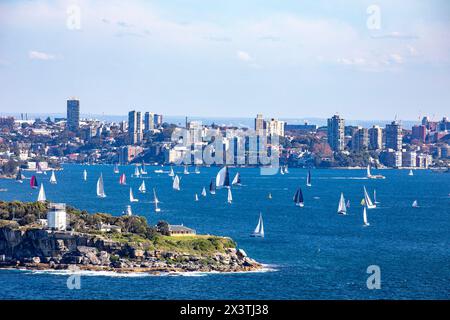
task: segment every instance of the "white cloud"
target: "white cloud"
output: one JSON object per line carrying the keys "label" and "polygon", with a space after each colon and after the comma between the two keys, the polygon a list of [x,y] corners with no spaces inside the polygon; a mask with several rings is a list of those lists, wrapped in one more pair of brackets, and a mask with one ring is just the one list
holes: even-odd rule
{"label": "white cloud", "polygon": [[53,60],[57,57],[56,56],[51,54],[37,51],[29,51],[29,58],[32,60],[43,60],[47,61],[49,60]]}
{"label": "white cloud", "polygon": [[251,61],[252,59],[248,52],[242,51],[237,51],[237,58],[242,61],[247,62]]}

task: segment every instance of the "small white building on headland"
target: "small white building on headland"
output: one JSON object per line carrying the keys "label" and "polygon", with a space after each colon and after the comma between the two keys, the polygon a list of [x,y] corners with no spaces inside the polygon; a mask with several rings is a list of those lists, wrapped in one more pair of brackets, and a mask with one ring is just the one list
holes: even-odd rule
{"label": "small white building on headland", "polygon": [[66,230],[67,226],[67,220],[66,205],[63,203],[51,203],[49,212],[47,213],[48,227],[49,229],[54,230],[62,231]]}

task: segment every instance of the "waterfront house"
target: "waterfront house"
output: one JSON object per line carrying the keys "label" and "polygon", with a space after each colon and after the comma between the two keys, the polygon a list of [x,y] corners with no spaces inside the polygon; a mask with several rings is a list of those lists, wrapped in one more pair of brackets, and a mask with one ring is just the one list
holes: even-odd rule
{"label": "waterfront house", "polygon": [[197,232],[193,229],[186,227],[182,225],[169,225],[169,232],[170,236],[186,236],[195,235],[196,233]]}

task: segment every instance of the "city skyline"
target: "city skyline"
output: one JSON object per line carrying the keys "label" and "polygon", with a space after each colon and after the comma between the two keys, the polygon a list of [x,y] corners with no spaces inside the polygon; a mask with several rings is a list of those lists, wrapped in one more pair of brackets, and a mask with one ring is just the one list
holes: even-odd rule
{"label": "city skyline", "polygon": [[[44,114],[58,109],[63,114],[64,101],[75,93],[82,102],[82,108],[93,114],[125,115],[130,109],[149,109],[170,116],[237,117],[253,117],[258,113],[270,114],[279,119],[316,117],[324,119],[337,112],[347,119],[388,121],[393,119],[416,120],[425,115],[438,119],[446,115],[450,98],[446,85],[450,80],[449,4],[444,1],[401,1],[394,4],[387,1],[377,1],[380,12],[380,29],[370,29],[368,25],[370,1],[353,2],[337,9],[325,1],[311,3],[294,1],[256,3],[222,2],[208,3],[191,0],[189,4],[177,7],[176,3],[130,1],[126,6],[115,1],[90,3],[86,1],[5,1],[0,4],[0,38],[3,44],[0,50],[0,84],[4,89],[0,95],[0,114],[16,110],[29,113],[38,110]],[[67,27],[68,9],[75,4],[80,10],[80,29]]]}

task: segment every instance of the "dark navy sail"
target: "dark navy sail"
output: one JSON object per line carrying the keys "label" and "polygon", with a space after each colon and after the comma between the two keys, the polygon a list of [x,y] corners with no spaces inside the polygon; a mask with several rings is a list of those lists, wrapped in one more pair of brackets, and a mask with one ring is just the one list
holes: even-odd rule
{"label": "dark navy sail", "polygon": [[210,192],[211,194],[215,194],[216,188],[215,182],[214,179],[212,179],[210,185]]}
{"label": "dark navy sail", "polygon": [[230,187],[230,180],[228,167],[224,167],[226,168],[225,171],[225,177],[223,186],[226,187]]}
{"label": "dark navy sail", "polygon": [[303,195],[301,188],[299,188],[296,192],[294,196],[294,202],[297,206],[301,206],[301,208],[304,204],[304,200]]}

